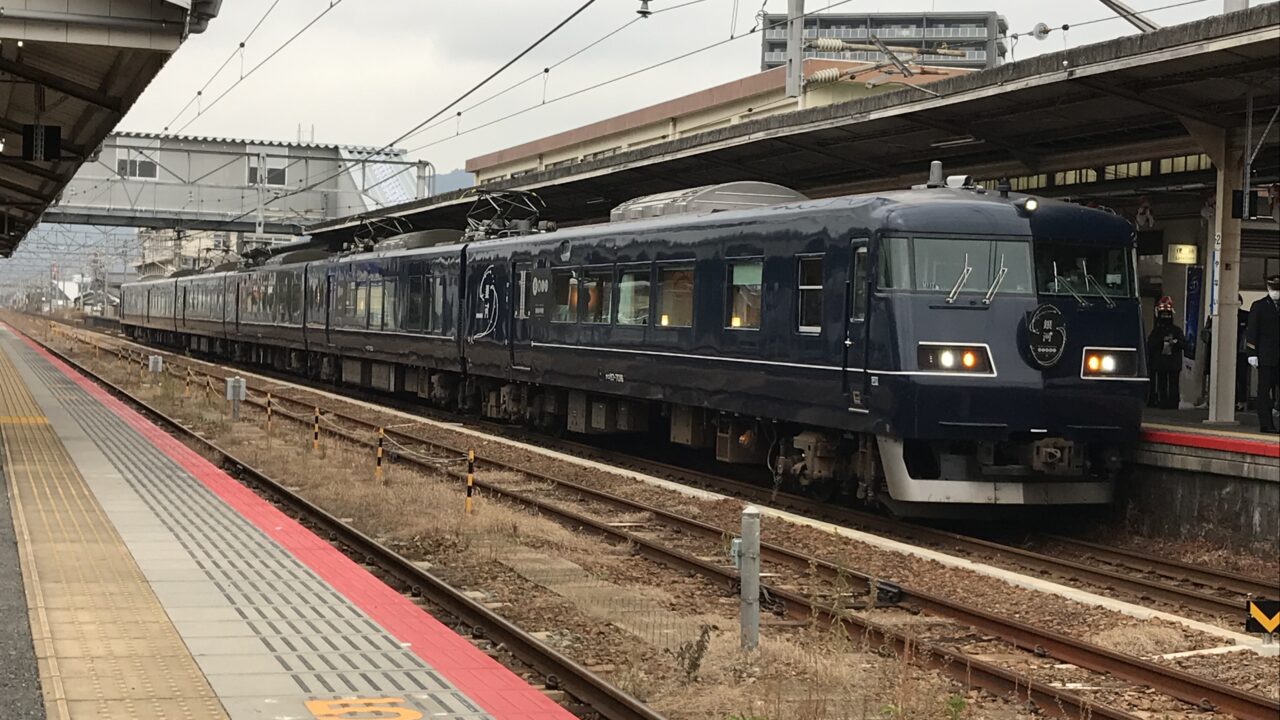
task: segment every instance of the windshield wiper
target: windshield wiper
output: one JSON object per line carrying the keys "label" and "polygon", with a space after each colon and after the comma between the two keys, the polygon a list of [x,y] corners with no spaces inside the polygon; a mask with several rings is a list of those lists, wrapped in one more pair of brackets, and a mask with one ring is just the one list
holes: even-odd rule
{"label": "windshield wiper", "polygon": [[969,256],[966,252],[965,257],[963,270],[945,301],[948,304],[953,303],[956,297],[966,282],[972,271],[969,261]]}
{"label": "windshield wiper", "polygon": [[1054,289],[1055,293],[1059,292],[1059,286],[1065,286],[1068,291],[1082,307],[1088,307],[1090,304],[1074,290],[1069,281],[1058,273],[1057,261],[1053,261],[1052,266],[1053,271]]}
{"label": "windshield wiper", "polygon": [[987,292],[983,303],[989,305],[997,292],[1007,273],[1008,269],[1005,264],[1005,256],[1001,253],[1000,260],[1000,267],[997,274]]}
{"label": "windshield wiper", "polygon": [[1105,301],[1109,308],[1113,308],[1117,305],[1105,291],[1101,283],[1090,275],[1088,271],[1086,262],[1082,259],[1081,262],[1081,268],[1083,272],[1085,281],[1085,290],[1088,291],[1090,281],[1091,281]]}

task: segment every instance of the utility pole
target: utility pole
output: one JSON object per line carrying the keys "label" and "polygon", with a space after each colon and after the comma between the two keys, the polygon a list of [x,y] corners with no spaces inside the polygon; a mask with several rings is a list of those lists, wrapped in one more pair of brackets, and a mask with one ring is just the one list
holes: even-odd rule
{"label": "utility pole", "polygon": [[786,96],[798,98],[803,94],[803,64],[804,42],[803,32],[804,20],[804,0],[788,0],[787,43],[786,78]]}

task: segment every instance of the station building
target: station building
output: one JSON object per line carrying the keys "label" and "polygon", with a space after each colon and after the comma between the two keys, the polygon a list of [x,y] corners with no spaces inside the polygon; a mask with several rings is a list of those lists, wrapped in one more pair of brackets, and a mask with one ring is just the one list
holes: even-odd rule
{"label": "station building", "polygon": [[[851,42],[867,42],[873,34],[888,45],[914,47],[924,50],[942,44],[965,51],[965,58],[926,54],[920,55],[921,61],[971,69],[994,67],[1003,61],[1008,51],[1002,39],[1008,30],[1005,19],[994,12],[961,12],[955,13],[920,12],[916,13],[883,13],[861,14],[829,13],[812,14],[804,19],[804,39],[834,38]],[[786,65],[787,30],[785,14],[767,14],[763,19],[761,69],[765,70]],[[804,57],[818,59],[841,59],[874,62],[885,61],[884,53],[863,51],[848,53],[834,53],[805,50]]]}
{"label": "station building", "polygon": [[899,89],[903,85],[922,85],[971,72],[963,68],[926,66],[910,77],[883,74],[870,63],[823,59],[805,59],[802,71],[805,77],[834,72],[849,77],[849,81],[808,85],[800,98],[785,95],[785,68],[779,67],[590,124],[469,159],[464,168],[475,175],[476,185],[515,179],[542,171],[607,157],[630,150],[718,129],[751,120],[808,108],[821,107]]}

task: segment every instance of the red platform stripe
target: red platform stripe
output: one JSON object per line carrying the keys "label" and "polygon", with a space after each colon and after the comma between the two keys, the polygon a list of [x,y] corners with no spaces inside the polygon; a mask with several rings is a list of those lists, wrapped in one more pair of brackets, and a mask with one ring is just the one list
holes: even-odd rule
{"label": "red platform stripe", "polygon": [[574,716],[355,563],[159,427],[149,421],[23,335],[14,333],[61,372],[119,417],[241,515],[334,588],[339,593],[414,652],[474,702],[498,720],[573,720]]}
{"label": "red platform stripe", "polygon": [[1275,458],[1280,458],[1280,441],[1252,440],[1197,433],[1185,433],[1170,431],[1144,429],[1141,436],[1143,441],[1147,442],[1199,448],[1241,454]]}

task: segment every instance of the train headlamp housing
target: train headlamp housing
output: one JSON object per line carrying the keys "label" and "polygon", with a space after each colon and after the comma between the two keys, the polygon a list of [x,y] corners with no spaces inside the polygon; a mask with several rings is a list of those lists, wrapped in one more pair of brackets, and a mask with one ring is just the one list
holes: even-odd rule
{"label": "train headlamp housing", "polygon": [[1039,199],[1032,197],[1025,197],[1018,200],[1013,203],[1019,214],[1025,217],[1032,215],[1039,207]]}
{"label": "train headlamp housing", "polygon": [[1138,357],[1136,349],[1129,348],[1085,347],[1082,354],[1081,379],[1116,379],[1133,378],[1138,376]]}
{"label": "train headlamp housing", "polygon": [[994,368],[988,348],[984,345],[957,343],[922,343],[918,347],[918,369],[927,372],[985,375],[994,374]]}

